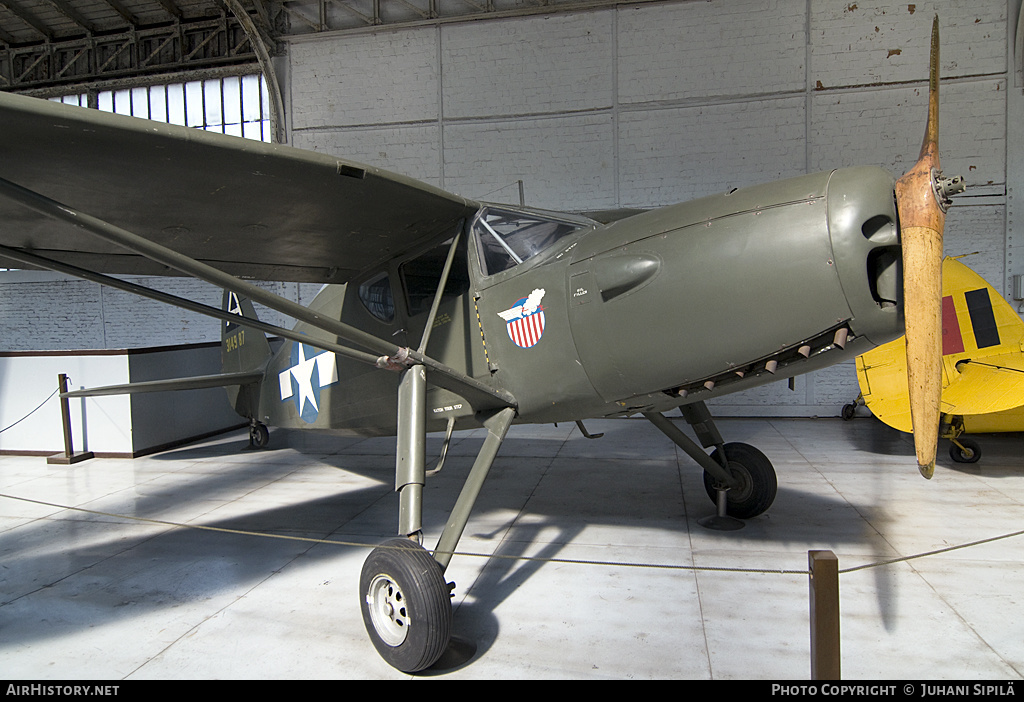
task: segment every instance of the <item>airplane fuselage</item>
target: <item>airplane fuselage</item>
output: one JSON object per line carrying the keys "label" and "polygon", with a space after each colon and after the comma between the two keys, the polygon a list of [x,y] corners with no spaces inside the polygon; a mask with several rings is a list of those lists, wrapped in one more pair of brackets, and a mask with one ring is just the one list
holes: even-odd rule
{"label": "airplane fuselage", "polygon": [[[900,246],[892,177],[881,169],[866,167],[815,174],[742,189],[640,214],[605,225],[583,218],[520,208],[485,206],[458,231],[449,231],[424,248],[319,293],[310,308],[399,344],[418,347],[451,237],[460,234],[451,273],[424,352],[444,364],[514,396],[519,422],[553,422],[666,409],[820,368],[852,357],[902,334]],[[324,352],[287,341],[269,364],[260,399],[260,416],[267,424],[385,434],[395,430],[398,375],[383,383],[378,369],[342,357],[316,360]],[[452,392],[431,386],[427,396],[428,428],[437,431],[454,415],[462,426],[472,426],[476,408]],[[301,325],[295,328],[314,336],[324,333]]]}

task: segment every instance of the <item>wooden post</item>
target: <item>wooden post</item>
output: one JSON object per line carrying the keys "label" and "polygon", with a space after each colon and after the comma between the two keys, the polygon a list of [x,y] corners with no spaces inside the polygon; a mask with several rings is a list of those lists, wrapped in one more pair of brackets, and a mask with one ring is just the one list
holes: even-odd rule
{"label": "wooden post", "polygon": [[58,382],[59,386],[64,444],[64,453],[51,455],[47,459],[47,464],[61,464],[66,465],[93,458],[93,452],[84,452],[74,453],[73,448],[73,441],[71,429],[70,412],[68,398],[63,396],[68,392],[66,374],[58,374]]}
{"label": "wooden post", "polygon": [[813,550],[808,552],[809,561],[810,610],[811,668],[811,679],[816,680],[841,680],[839,588],[838,559],[833,552],[825,550]]}

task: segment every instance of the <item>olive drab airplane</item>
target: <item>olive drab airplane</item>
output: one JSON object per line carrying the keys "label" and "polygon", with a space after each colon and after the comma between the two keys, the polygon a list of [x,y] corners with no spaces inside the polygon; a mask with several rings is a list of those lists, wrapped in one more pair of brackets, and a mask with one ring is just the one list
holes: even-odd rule
{"label": "olive drab airplane", "polygon": [[[942,437],[950,440],[950,457],[958,463],[973,463],[981,458],[981,444],[963,434],[1024,431],[1024,322],[1001,295],[979,275],[955,258],[944,258],[942,272]],[[856,363],[862,401],[876,417],[895,429],[912,432],[907,391],[905,341],[902,337],[858,357]],[[844,417],[852,416],[855,404],[844,406]]]}
{"label": "olive drab airplane", "polygon": [[[772,462],[753,446],[723,442],[705,400],[857,357],[907,331],[910,369],[919,373],[911,392],[919,468],[930,478],[936,448],[938,420],[938,274],[944,213],[959,181],[940,177],[938,158],[938,20],[933,28],[928,126],[917,166],[897,181],[880,167],[846,168],[760,185],[602,222],[590,217],[472,201],[410,179],[339,158],[6,94],[0,100],[0,259],[79,276],[223,320],[223,374],[72,392],[72,396],[225,386],[236,411],[250,421],[252,442],[265,445],[269,426],[396,435],[397,536],[371,552],[362,569],[359,598],[368,635],[386,662],[403,671],[418,671],[435,663],[451,641],[451,588],[444,575],[496,453],[512,423],[579,422],[591,418],[642,414],[699,464],[719,521],[750,518],[768,510],[777,492]],[[488,432],[434,551],[420,544],[426,432],[483,426]],[[191,275],[225,289],[220,310],[128,283],[109,274]],[[308,309],[250,283],[250,279],[326,283]],[[253,302],[297,319],[295,329],[279,328],[257,320]],[[700,445],[664,416],[677,407],[692,427]],[[266,334],[285,339],[273,354]]]}

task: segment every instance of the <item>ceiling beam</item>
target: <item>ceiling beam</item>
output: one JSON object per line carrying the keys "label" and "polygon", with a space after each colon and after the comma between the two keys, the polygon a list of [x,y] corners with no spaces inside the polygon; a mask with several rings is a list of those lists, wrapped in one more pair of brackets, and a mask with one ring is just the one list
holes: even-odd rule
{"label": "ceiling beam", "polygon": [[95,27],[75,10],[71,5],[63,0],[47,0],[53,5],[62,13],[73,22],[91,35],[95,32]]}
{"label": "ceiling beam", "polygon": [[171,0],[157,0],[158,2],[174,19],[179,20],[183,19],[183,14],[180,8]]}
{"label": "ceiling beam", "polygon": [[286,133],[284,119],[284,107],[281,89],[268,48],[264,43],[257,27],[239,0],[223,0],[225,4],[241,26],[248,39],[256,55],[267,86],[270,105],[270,118],[273,135],[273,141],[277,143],[286,143]]}
{"label": "ceiling beam", "polygon": [[125,7],[117,0],[103,0],[106,4],[125,20],[133,29],[139,29],[139,20]]}
{"label": "ceiling beam", "polygon": [[14,37],[9,34],[0,27],[0,43],[11,45],[15,43]]}
{"label": "ceiling beam", "polygon": [[0,0],[0,5],[6,7],[9,11],[31,27],[33,29],[39,33],[48,41],[52,41],[54,36],[51,30],[39,20],[23,9],[13,0]]}

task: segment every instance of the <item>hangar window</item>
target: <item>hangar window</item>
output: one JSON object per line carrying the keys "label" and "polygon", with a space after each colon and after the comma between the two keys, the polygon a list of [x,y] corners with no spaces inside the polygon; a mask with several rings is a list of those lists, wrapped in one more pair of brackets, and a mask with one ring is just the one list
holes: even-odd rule
{"label": "hangar window", "polygon": [[168,123],[192,127],[267,142],[271,141],[269,97],[263,76],[257,74],[152,86],[100,91],[92,95],[81,93],[51,99],[55,101]]}

